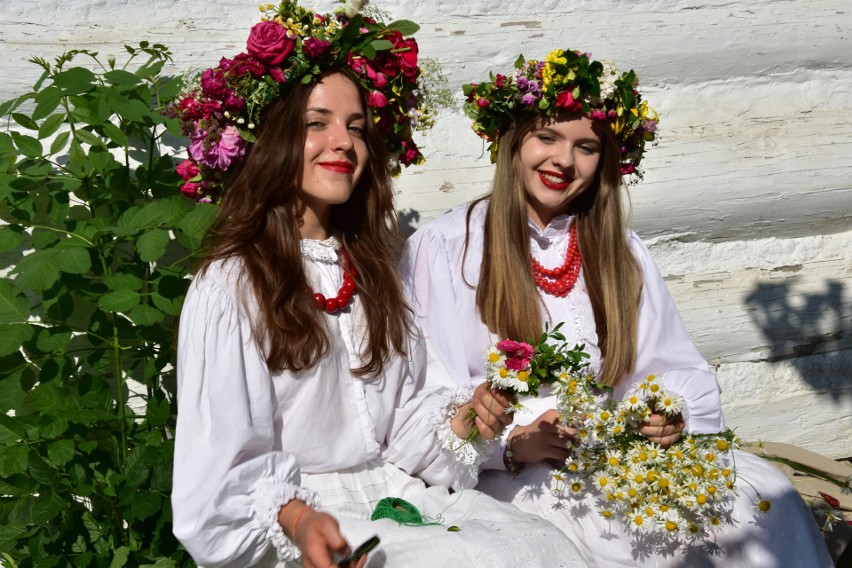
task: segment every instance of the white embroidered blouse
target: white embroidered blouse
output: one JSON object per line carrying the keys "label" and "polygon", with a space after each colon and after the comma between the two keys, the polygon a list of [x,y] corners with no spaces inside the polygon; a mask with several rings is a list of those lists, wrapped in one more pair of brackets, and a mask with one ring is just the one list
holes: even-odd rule
{"label": "white embroidered blouse", "polygon": [[[273,546],[280,560],[293,559],[299,552],[285,536],[277,520],[280,507],[295,497],[321,507],[310,490],[300,486],[300,473],[329,473],[380,459],[428,482],[455,487],[472,487],[477,481],[478,450],[488,451],[487,446],[470,447],[463,453],[447,449],[459,442],[449,427],[449,418],[460,398],[450,379],[435,366],[427,378],[425,370],[426,351],[421,341],[409,340],[406,358],[394,357],[379,378],[365,379],[353,376],[349,369],[360,366],[360,348],[365,336],[362,307],[356,293],[348,308],[325,318],[331,342],[330,353],[314,368],[301,372],[269,372],[261,348],[252,333],[248,313],[257,309],[240,278],[243,272],[239,260],[215,263],[192,281],[181,315],[178,345],[178,407],[173,490],[174,532],[198,562],[205,565],[252,565]],[[303,263],[313,290],[334,297],[342,281],[336,240],[302,242]]]}

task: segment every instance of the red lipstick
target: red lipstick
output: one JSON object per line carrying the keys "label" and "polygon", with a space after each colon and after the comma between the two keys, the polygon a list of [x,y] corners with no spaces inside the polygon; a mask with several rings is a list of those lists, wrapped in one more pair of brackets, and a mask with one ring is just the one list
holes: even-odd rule
{"label": "red lipstick", "polygon": [[[567,189],[570,184],[572,179],[559,172],[540,170],[538,173],[543,185],[549,189],[560,191]],[[552,178],[559,178],[565,181],[557,182]]]}
{"label": "red lipstick", "polygon": [[318,165],[333,172],[349,174],[354,170],[354,166],[350,162],[342,161],[327,161],[325,162],[320,162]]}

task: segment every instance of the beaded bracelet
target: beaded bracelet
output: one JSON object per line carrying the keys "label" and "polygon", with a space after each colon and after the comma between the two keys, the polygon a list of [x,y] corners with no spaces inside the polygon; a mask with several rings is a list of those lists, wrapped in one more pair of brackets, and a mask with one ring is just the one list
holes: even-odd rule
{"label": "beaded bracelet", "polygon": [[504,462],[508,471],[511,473],[513,478],[516,478],[523,468],[523,464],[518,464],[513,461],[514,452],[512,450],[512,442],[517,430],[517,427],[512,430],[507,438],[505,451],[504,452]]}

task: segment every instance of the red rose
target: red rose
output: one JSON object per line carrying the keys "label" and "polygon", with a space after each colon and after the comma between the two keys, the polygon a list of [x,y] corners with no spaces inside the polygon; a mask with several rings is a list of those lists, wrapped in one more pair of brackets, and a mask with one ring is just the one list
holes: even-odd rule
{"label": "red rose", "polygon": [[566,90],[561,93],[557,96],[556,105],[557,108],[562,109],[569,111],[575,111],[581,109],[581,103],[575,100],[571,91]]}
{"label": "red rose", "polygon": [[263,21],[252,27],[247,43],[247,51],[257,59],[271,66],[278,66],[284,61],[294,48],[295,40],[288,37],[286,29],[275,21]]}

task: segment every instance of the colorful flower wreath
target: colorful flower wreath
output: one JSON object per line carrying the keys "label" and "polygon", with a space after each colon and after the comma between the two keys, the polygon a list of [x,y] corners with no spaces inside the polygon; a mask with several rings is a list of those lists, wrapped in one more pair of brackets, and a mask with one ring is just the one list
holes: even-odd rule
{"label": "colorful flower wreath", "polygon": [[643,156],[646,143],[655,141],[658,116],[636,89],[638,81],[633,70],[621,74],[610,61],[592,61],[590,54],[566,50],[554,50],[543,61],[531,60],[525,61],[522,55],[515,62],[516,73],[512,76],[490,74],[489,82],[468,84],[463,86],[467,101],[464,106],[465,112],[473,121],[472,129],[489,143],[492,164],[496,159],[500,137],[523,112],[538,113],[550,116],[563,112],[581,112],[591,119],[608,122],[621,146],[621,171],[623,175],[639,173],[638,166]]}
{"label": "colorful flower wreath", "polygon": [[[222,58],[217,66],[203,71],[193,86],[167,107],[166,113],[181,119],[183,133],[189,137],[188,158],[176,168],[184,182],[180,190],[188,197],[205,203],[220,200],[226,174],[245,157],[248,146],[255,141],[255,132],[268,105],[287,94],[292,85],[314,82],[323,73],[336,68],[349,69],[361,80],[375,123],[387,142],[389,151],[404,166],[421,163],[425,160],[411,137],[419,118],[428,114],[419,96],[418,44],[412,36],[419,28],[415,23],[403,20],[385,24],[358,13],[367,0],[348,0],[329,14],[322,15],[298,6],[296,0],[284,0],[277,8],[272,4],[261,5],[262,20],[251,29],[245,51],[230,59]],[[400,165],[394,164],[394,172],[398,173]]]}

